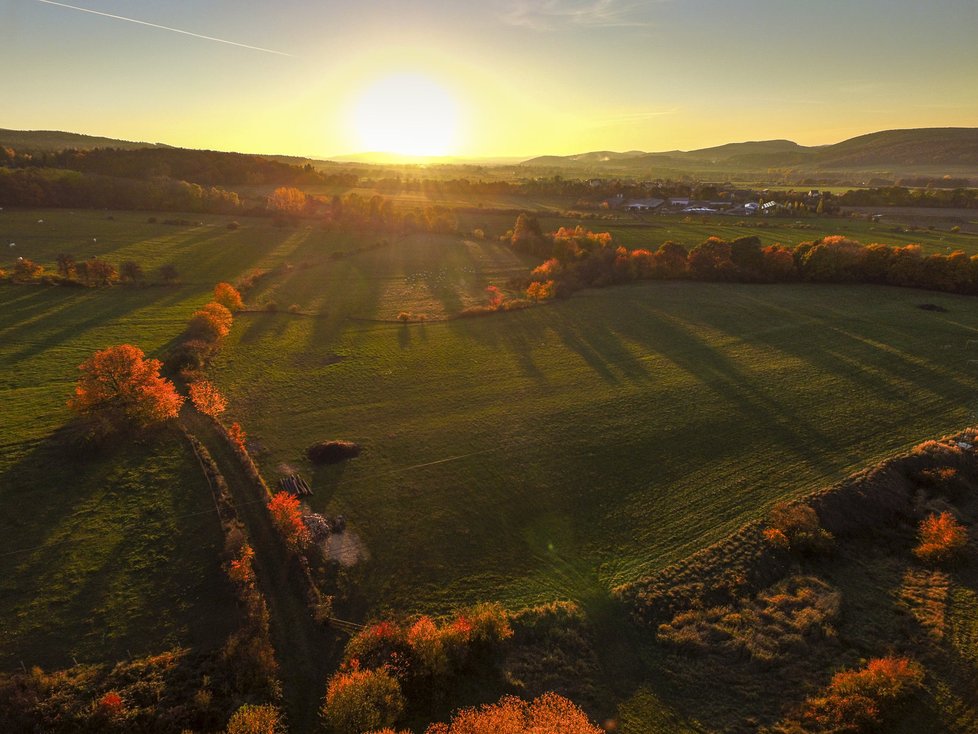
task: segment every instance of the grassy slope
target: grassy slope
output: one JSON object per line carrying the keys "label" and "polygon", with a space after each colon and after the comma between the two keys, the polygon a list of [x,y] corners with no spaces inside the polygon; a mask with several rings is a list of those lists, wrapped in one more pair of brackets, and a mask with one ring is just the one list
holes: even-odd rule
{"label": "grassy slope", "polygon": [[[271,475],[282,462],[310,471],[302,451],[315,440],[346,437],[366,445],[365,457],[339,468],[315,470],[315,507],[349,515],[374,557],[365,591],[378,607],[445,609],[459,602],[491,597],[517,604],[583,596],[675,560],[730,530],[781,496],[811,490],[924,435],[939,433],[971,420],[978,381],[970,375],[968,341],[978,330],[970,299],[875,287],[765,286],[659,283],[588,292],[552,306],[488,318],[409,327],[342,321],[343,315],[391,314],[390,289],[426,255],[434,268],[446,258],[429,244],[418,253],[410,242],[397,245],[384,263],[325,263],[291,273],[276,287],[327,315],[316,318],[253,313],[240,319],[214,374],[230,393],[234,414],[267,451],[262,464]],[[924,300],[945,303],[951,312],[939,316],[913,307]],[[431,301],[445,300],[441,282],[428,284]],[[456,298],[472,293],[472,284],[456,279]]]}
{"label": "grassy slope", "polygon": [[[177,644],[216,644],[222,640],[235,609],[218,562],[221,535],[208,488],[187,445],[176,434],[125,446],[86,462],[70,459],[50,436],[69,418],[65,405],[80,363],[98,348],[129,341],[154,354],[181,330],[194,307],[204,302],[223,265],[217,248],[223,231],[146,225],[142,214],[117,215],[117,221],[106,221],[102,213],[4,212],[2,236],[18,243],[17,251],[50,265],[61,250],[83,257],[95,254],[117,261],[131,256],[149,268],[175,261],[188,282],[178,287],[96,291],[10,286],[0,287],[0,527],[5,542],[0,557],[0,664],[7,668],[24,663],[51,666],[86,660],[112,660]],[[249,262],[248,246],[235,248],[242,261]]]}

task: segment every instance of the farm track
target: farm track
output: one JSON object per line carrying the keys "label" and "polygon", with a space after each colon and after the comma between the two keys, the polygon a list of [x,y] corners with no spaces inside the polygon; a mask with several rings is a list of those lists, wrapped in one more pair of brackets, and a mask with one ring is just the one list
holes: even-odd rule
{"label": "farm track", "polygon": [[185,427],[200,440],[212,455],[227,483],[240,519],[245,524],[250,542],[255,551],[254,565],[258,582],[269,609],[271,633],[282,682],[284,703],[290,732],[300,734],[315,731],[327,676],[336,667],[342,648],[339,640],[315,623],[304,601],[303,591],[293,581],[288,558],[261,500],[265,490],[254,483],[208,418],[188,407],[181,412],[181,420]]}

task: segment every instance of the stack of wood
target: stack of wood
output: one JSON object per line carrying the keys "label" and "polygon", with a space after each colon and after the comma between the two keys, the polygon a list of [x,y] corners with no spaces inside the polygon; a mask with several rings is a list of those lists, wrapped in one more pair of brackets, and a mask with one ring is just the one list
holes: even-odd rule
{"label": "stack of wood", "polygon": [[292,474],[278,480],[280,488],[297,496],[301,496],[312,495],[313,493],[307,482],[297,474]]}

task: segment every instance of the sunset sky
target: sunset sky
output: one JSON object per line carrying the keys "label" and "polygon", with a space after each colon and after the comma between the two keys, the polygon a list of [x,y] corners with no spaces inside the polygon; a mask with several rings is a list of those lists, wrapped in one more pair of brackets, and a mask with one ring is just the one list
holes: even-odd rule
{"label": "sunset sky", "polygon": [[785,138],[804,144],[830,143],[867,132],[890,128],[978,125],[978,0],[821,0],[806,2],[791,0],[579,0],[509,1],[391,0],[380,2],[213,0],[72,0],[61,5],[45,0],[0,0],[0,68],[4,69],[0,128],[54,129],[191,147],[325,157],[374,149],[471,157],[564,154],[594,150],[686,150],[734,141]]}

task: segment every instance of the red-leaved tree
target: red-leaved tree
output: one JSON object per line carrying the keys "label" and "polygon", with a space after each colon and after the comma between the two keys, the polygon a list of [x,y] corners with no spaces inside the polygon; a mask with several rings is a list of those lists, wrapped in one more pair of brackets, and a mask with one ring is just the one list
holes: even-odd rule
{"label": "red-leaved tree", "polygon": [[226,401],[217,388],[211,382],[204,380],[200,380],[189,385],[189,392],[191,400],[196,408],[201,412],[208,416],[215,417],[224,412],[226,408]]}
{"label": "red-leaved tree", "polygon": [[125,344],[98,351],[78,368],[83,372],[76,385],[75,394],[68,402],[69,409],[81,415],[92,415],[106,418],[115,425],[130,423],[142,427],[176,417],[183,402],[172,383],[159,375],[161,362],[154,359],[147,359],[141,349],[132,345]]}
{"label": "red-leaved tree", "polygon": [[297,552],[310,542],[310,533],[303,521],[299,505],[299,500],[288,492],[280,491],[275,494],[269,502],[267,507],[277,528],[282,535],[290,550]]}

